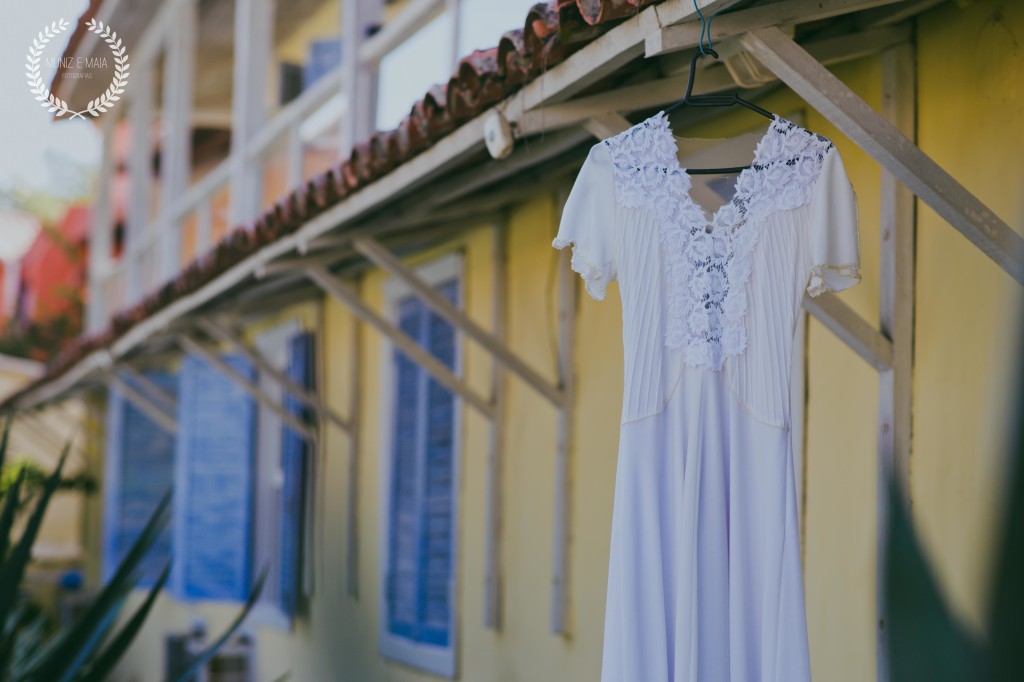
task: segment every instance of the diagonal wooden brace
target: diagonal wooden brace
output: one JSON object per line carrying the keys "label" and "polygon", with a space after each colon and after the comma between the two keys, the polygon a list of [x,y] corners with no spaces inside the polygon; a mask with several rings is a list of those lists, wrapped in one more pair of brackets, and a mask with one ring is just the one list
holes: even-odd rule
{"label": "diagonal wooden brace", "polygon": [[315,410],[320,417],[335,422],[343,431],[350,432],[350,422],[331,410],[317,395],[296,383],[281,370],[273,365],[260,353],[229,327],[206,317],[201,317],[196,320],[198,326],[211,337],[219,340],[232,347],[260,370],[275,380],[286,390]]}
{"label": "diagonal wooden brace", "polygon": [[296,416],[287,411],[284,407],[259,388],[260,387],[226,363],[216,352],[183,334],[178,334],[176,339],[180,347],[185,351],[199,357],[217,369],[234,383],[260,402],[273,412],[292,429],[311,443],[316,443],[316,431]]}
{"label": "diagonal wooden brace", "polygon": [[493,402],[481,396],[456,375],[443,363],[385,318],[374,311],[362,301],[358,293],[347,284],[332,275],[323,266],[310,266],[306,268],[306,275],[323,290],[347,306],[355,316],[373,326],[386,336],[408,356],[448,389],[456,393],[490,420],[496,415]]}
{"label": "diagonal wooden brace", "polygon": [[508,348],[500,339],[480,326],[426,283],[379,242],[371,237],[357,237],[352,241],[356,250],[380,268],[396,277],[409,286],[424,303],[492,354],[495,359],[533,388],[556,407],[562,405],[563,395],[559,388],[545,379]]}
{"label": "diagonal wooden brace", "polygon": [[108,387],[120,393],[130,402],[149,417],[158,426],[171,434],[177,434],[178,426],[176,418],[136,388],[114,373],[109,373],[104,377]]}
{"label": "diagonal wooden brace", "polygon": [[778,28],[770,27],[751,31],[741,36],[742,43],[755,57],[928,205],[979,248],[1019,283],[1024,284],[1024,239],[874,109]]}

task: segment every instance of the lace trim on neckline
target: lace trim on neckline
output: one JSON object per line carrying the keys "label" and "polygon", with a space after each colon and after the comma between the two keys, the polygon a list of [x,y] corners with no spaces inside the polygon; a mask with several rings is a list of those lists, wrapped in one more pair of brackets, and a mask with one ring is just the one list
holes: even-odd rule
{"label": "lace trim on neckline", "polygon": [[617,201],[626,208],[649,208],[657,218],[665,272],[667,313],[665,345],[683,351],[686,364],[720,370],[726,358],[744,353],[748,336],[744,320],[747,307],[746,283],[751,272],[750,255],[758,240],[758,226],[776,211],[795,209],[808,203],[831,142],[776,115],[756,147],[752,166],[737,175],[734,196],[709,218],[691,196],[692,180],[677,160],[678,146],[665,112],[661,112],[604,142],[609,151],[614,169]]}

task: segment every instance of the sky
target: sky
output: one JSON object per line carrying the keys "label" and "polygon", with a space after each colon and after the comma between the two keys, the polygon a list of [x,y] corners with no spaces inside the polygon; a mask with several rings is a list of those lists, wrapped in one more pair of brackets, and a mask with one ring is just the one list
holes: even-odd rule
{"label": "sky", "polygon": [[[3,20],[0,24],[0,91],[4,99],[0,107],[0,190],[0,194],[18,185],[59,194],[66,185],[67,175],[61,173],[63,159],[99,166],[99,133],[93,123],[81,120],[56,122],[31,93],[25,74],[26,57],[33,40],[40,30],[52,22],[63,18],[73,26],[87,5],[86,0],[46,0],[42,2],[19,2],[16,9],[12,9],[13,0],[5,0],[0,6],[13,10],[3,12]],[[60,57],[71,34],[69,29],[45,47],[44,57]],[[49,85],[53,69],[46,70],[44,58],[41,72],[44,83]]]}

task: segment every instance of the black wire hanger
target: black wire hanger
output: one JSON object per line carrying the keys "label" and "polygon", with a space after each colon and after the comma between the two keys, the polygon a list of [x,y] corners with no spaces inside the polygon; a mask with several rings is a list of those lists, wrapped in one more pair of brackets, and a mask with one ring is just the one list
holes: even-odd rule
{"label": "black wire hanger", "polygon": [[[686,90],[683,98],[663,111],[665,115],[685,105],[696,107],[727,107],[740,105],[774,121],[777,117],[772,113],[747,100],[742,98],[735,92],[729,95],[692,95],[697,62],[702,57],[708,55],[718,59],[720,55],[711,47],[710,26],[710,20],[706,20],[698,7],[698,12],[702,21],[702,31],[699,48],[691,58]],[[695,175],[734,174],[746,169],[751,166],[736,166],[738,167],[695,169],[686,169],[687,173]],[[707,47],[704,46],[704,37],[706,31],[708,40]]]}

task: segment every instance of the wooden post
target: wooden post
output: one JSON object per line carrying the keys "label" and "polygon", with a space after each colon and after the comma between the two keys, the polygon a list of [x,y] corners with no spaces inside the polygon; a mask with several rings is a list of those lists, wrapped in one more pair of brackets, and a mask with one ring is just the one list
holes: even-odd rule
{"label": "wooden post", "polygon": [[181,225],[170,217],[170,208],[188,186],[191,163],[191,114],[193,101],[192,86],[194,72],[195,40],[197,28],[197,0],[182,0],[173,9],[174,23],[166,35],[167,47],[164,63],[163,117],[164,131],[161,153],[162,202],[161,207],[162,220],[161,281],[169,280],[178,273],[181,263]]}
{"label": "wooden post", "polygon": [[130,305],[142,297],[141,246],[145,241],[145,236],[149,228],[150,216],[151,188],[153,183],[151,126],[153,121],[154,93],[154,64],[151,59],[134,67],[141,77],[132,83],[136,86],[129,110],[132,137],[129,167],[131,182],[131,194],[124,240],[124,254],[126,273],[124,303]]}
{"label": "wooden post", "polygon": [[362,326],[359,317],[352,314],[351,327],[349,369],[349,442],[347,462],[348,469],[346,499],[345,559],[346,563],[346,591],[353,598],[357,598],[359,593],[359,574],[358,570],[359,548],[359,473],[360,417],[362,354]]}
{"label": "wooden post", "polygon": [[[573,414],[575,403],[574,379],[575,345],[576,281],[570,266],[570,255],[568,250],[561,250],[560,257],[558,303],[558,369],[560,386],[563,393],[563,403],[558,412],[557,445],[555,464],[555,497],[553,543],[552,594],[550,628],[554,634],[568,635],[568,588],[570,560],[572,492],[571,459],[574,448]],[[561,194],[557,202],[557,218],[568,195]]]}
{"label": "wooden post", "polygon": [[367,139],[375,128],[378,63],[361,63],[359,56],[359,48],[366,40],[371,29],[381,24],[384,0],[342,0],[341,27],[343,57],[342,62],[344,71],[343,82],[349,104],[346,116],[341,117],[341,158],[347,158],[357,142]]}
{"label": "wooden post", "polygon": [[269,0],[235,0],[234,51],[231,150],[230,155],[232,170],[229,203],[229,219],[231,228],[249,223],[255,216],[259,206],[259,195],[261,188],[259,164],[247,163],[245,148],[266,119],[266,82],[270,67],[270,49],[273,43],[273,21],[274,3]]}
{"label": "wooden post", "polygon": [[91,334],[101,331],[105,326],[110,312],[107,308],[104,284],[111,267],[113,223],[113,215],[111,204],[112,183],[115,170],[113,155],[113,139],[118,121],[118,114],[109,114],[101,119],[102,139],[101,160],[98,177],[98,185],[94,211],[89,233],[89,266],[88,277],[89,281],[86,331]]}
{"label": "wooden post", "polygon": [[[889,482],[897,484],[909,502],[909,460],[911,451],[912,375],[916,211],[914,195],[899,183],[891,173],[883,168],[881,186],[881,251],[880,332],[892,341],[892,368],[880,373],[879,392],[876,580],[876,653],[877,681],[886,682],[890,679],[888,654],[889,650],[888,607],[885,592],[885,551],[887,546]],[[885,51],[882,58],[883,115],[903,134],[916,142],[916,69],[912,45],[908,43]]]}
{"label": "wooden post", "polygon": [[[483,614],[483,626],[500,631],[502,623],[502,604],[501,595],[502,581],[501,564],[503,540],[502,525],[503,486],[502,481],[503,457],[506,428],[505,405],[506,371],[496,356],[492,358],[492,400],[495,406],[495,417],[489,424],[486,482],[486,499],[485,555],[484,562],[485,588]],[[497,339],[504,340],[506,331],[505,308],[507,283],[506,256],[506,230],[507,222],[503,217],[492,229],[492,249],[493,276],[492,280],[493,332]]]}

